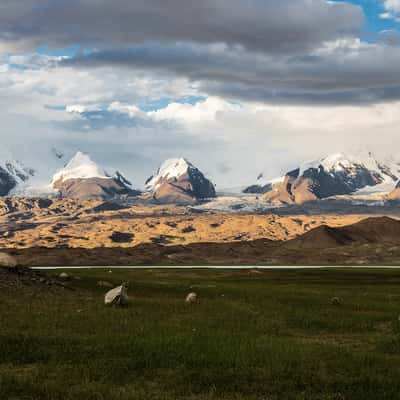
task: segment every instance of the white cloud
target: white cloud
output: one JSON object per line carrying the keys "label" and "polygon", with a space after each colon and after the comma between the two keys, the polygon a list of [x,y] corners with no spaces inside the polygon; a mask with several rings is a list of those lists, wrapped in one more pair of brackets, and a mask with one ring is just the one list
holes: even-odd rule
{"label": "white cloud", "polygon": [[182,103],[170,103],[167,107],[154,111],[148,113],[148,116],[153,118],[156,120],[175,120],[186,124],[199,123],[203,123],[218,120],[216,119],[221,118],[223,113],[232,112],[238,112],[242,107],[236,103],[229,102],[220,98],[214,97],[208,97],[206,100],[198,102],[194,104]]}
{"label": "white cloud", "polygon": [[388,10],[400,13],[400,0],[385,0],[384,3],[384,7]]}
{"label": "white cloud", "polygon": [[98,111],[102,109],[97,105],[85,104],[70,104],[72,105],[68,105],[64,108],[67,113],[78,114],[82,114],[86,112],[94,111]]}
{"label": "white cloud", "polygon": [[[273,105],[243,101],[239,104],[226,97],[209,96],[185,79],[139,72],[119,67],[93,69],[36,67],[26,70],[12,68],[2,59],[5,73],[0,74],[0,85],[2,92],[0,99],[1,141],[8,144],[18,157],[28,165],[40,162],[50,178],[54,171],[46,165],[46,148],[57,147],[69,154],[78,149],[89,152],[105,167],[119,168],[137,185],[142,184],[164,158],[186,156],[202,169],[222,188],[248,184],[262,171],[271,178],[281,174],[303,160],[311,159],[335,151],[345,151],[354,147],[378,149],[384,153],[390,153],[400,146],[398,131],[400,124],[400,102],[360,106],[353,105],[329,107],[325,106]],[[106,111],[111,115],[120,114],[132,119],[143,119],[150,123],[124,126],[104,125],[93,131],[83,115],[91,111]],[[183,95],[206,96],[205,100],[198,101],[194,104],[174,102],[156,111],[143,111],[140,106],[145,101],[163,98],[177,98]],[[328,43],[323,51],[335,54],[340,48],[349,58],[368,45],[356,41]],[[86,123],[87,132],[72,128],[66,130],[61,123]]]}
{"label": "white cloud", "polygon": [[385,0],[383,4],[384,8],[385,8],[386,12],[379,14],[380,18],[385,19],[392,19],[396,21],[396,22],[400,22],[400,0]]}
{"label": "white cloud", "polygon": [[116,112],[126,114],[131,118],[139,117],[143,117],[147,114],[142,111],[135,105],[123,104],[117,101],[118,102],[113,102],[108,106],[107,110],[111,112]]}

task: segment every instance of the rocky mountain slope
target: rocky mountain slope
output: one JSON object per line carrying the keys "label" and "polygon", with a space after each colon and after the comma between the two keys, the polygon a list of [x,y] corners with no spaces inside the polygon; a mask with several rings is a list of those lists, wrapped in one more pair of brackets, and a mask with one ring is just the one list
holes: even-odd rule
{"label": "rocky mountain slope", "polygon": [[264,194],[273,190],[280,186],[284,179],[284,177],[280,177],[270,180],[266,180],[264,176],[264,173],[260,173],[257,177],[256,181],[254,184],[250,185],[243,189],[242,193],[247,194]]}
{"label": "rocky mountain slope", "polygon": [[357,193],[364,191],[390,191],[396,184],[400,176],[400,165],[390,160],[385,162],[378,161],[371,153],[361,156],[347,155],[343,153],[338,153],[303,165],[287,173],[284,178],[282,183],[264,195],[263,199],[275,204],[299,204],[338,195],[345,195]]}
{"label": "rocky mountain slope", "polygon": [[146,182],[146,190],[150,193],[153,200],[161,204],[168,204],[172,203],[179,204],[193,204],[200,200],[208,198],[212,198],[216,196],[215,188],[211,181],[206,178],[200,170],[184,158],[168,159],[162,164],[155,175],[150,177]]}
{"label": "rocky mountain slope", "polygon": [[20,186],[26,183],[31,178],[36,174],[34,169],[25,167],[22,163],[13,158],[10,152],[6,151],[3,148],[0,152],[0,196],[5,196],[14,193],[18,188]]}
{"label": "rocky mountain slope", "polygon": [[54,175],[50,186],[63,198],[90,199],[90,198],[107,199],[117,196],[126,195],[138,195],[140,192],[133,190],[130,182],[125,178],[118,171],[111,175],[99,167],[88,155],[78,151],[73,158],[60,170]]}
{"label": "rocky mountain slope", "polygon": [[392,201],[400,201],[400,180],[396,185],[394,189],[388,194],[387,193],[386,199]]}

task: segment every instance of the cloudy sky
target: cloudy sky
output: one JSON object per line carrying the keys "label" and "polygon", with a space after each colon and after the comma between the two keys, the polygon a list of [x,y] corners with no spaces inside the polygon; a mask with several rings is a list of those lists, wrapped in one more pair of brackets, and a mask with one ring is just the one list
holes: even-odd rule
{"label": "cloudy sky", "polygon": [[42,176],[51,176],[53,167],[46,161],[55,147],[68,155],[79,149],[90,153],[95,160],[106,166],[120,169],[139,187],[164,158],[185,156],[214,180],[219,189],[251,183],[260,172],[272,178],[303,161],[338,151],[372,150],[382,154],[392,153],[400,160],[400,0],[356,0],[350,1],[296,0],[0,0],[0,131],[3,147],[9,148],[19,159],[40,169]]}

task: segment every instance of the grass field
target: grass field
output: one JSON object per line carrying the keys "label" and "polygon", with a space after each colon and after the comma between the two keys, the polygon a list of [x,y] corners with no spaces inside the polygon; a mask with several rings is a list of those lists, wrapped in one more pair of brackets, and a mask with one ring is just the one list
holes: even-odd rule
{"label": "grass field", "polygon": [[[79,278],[69,283],[75,290],[29,288],[25,290],[6,289],[0,293],[0,399],[95,400],[160,399],[266,399],[350,399],[400,399],[400,270],[294,270],[290,271],[154,270],[79,270],[70,272]],[[129,280],[130,305],[124,308],[105,308],[102,302],[106,289],[96,286],[98,280],[109,281],[116,285]],[[188,305],[183,302],[188,291],[197,291],[200,300],[198,304]],[[340,297],[341,306],[332,305],[330,299],[335,296]]]}

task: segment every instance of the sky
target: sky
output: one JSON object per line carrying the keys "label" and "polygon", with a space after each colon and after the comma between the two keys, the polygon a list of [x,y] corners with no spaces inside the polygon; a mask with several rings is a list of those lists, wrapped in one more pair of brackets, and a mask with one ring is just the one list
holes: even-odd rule
{"label": "sky", "polygon": [[397,150],[400,144],[400,0],[364,0],[342,1],[307,0],[63,0],[1,0],[0,7],[0,131],[2,146],[27,165],[36,168],[41,179],[50,180],[56,165],[51,161],[56,150],[70,157],[78,150],[88,152],[92,158],[106,168],[120,169],[139,189],[165,158],[185,157],[201,169],[221,189],[252,184],[261,172],[267,179],[279,176],[302,162],[337,152],[373,151],[381,156],[391,155],[400,160]]}

